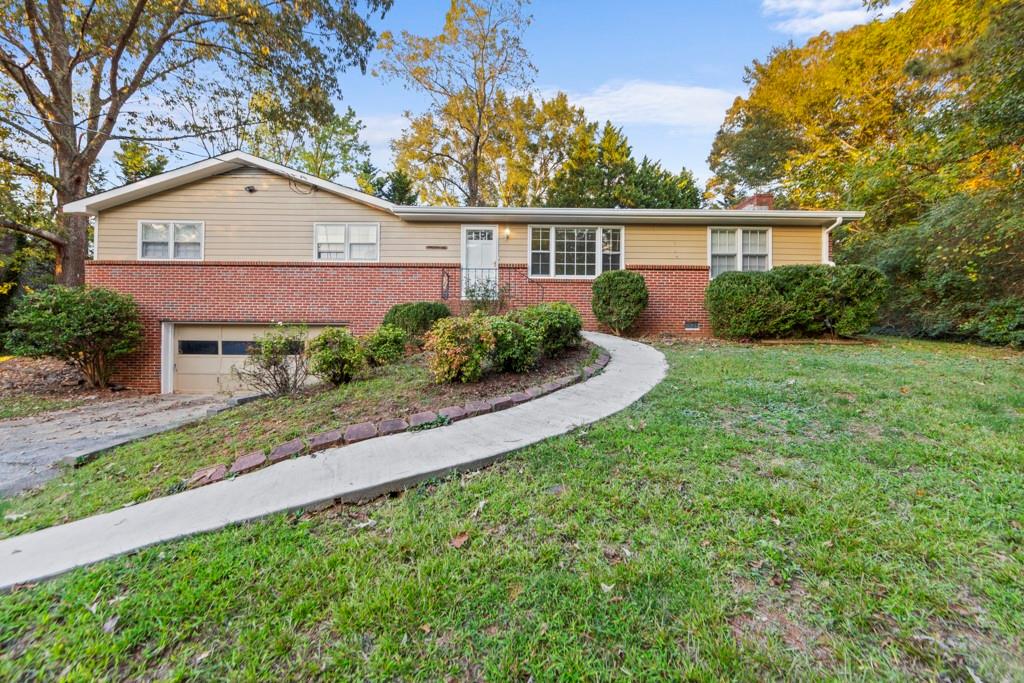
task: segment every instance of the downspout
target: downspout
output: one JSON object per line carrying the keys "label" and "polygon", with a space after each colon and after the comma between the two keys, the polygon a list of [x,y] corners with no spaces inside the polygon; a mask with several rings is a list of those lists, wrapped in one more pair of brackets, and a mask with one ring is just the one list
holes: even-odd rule
{"label": "downspout", "polygon": [[832,266],[836,265],[829,257],[830,235],[833,230],[843,224],[844,219],[841,216],[836,218],[832,224],[824,230],[822,240],[822,263]]}

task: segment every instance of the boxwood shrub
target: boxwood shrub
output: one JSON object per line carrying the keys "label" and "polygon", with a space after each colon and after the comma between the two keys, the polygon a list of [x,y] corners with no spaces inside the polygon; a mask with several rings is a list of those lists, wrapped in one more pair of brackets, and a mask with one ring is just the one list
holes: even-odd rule
{"label": "boxwood shrub", "polygon": [[649,294],[644,277],[639,273],[623,270],[602,272],[593,282],[591,306],[596,318],[618,335],[632,327],[647,306]]}
{"label": "boxwood shrub", "polygon": [[557,356],[567,349],[579,344],[582,327],[582,319],[578,311],[566,302],[554,302],[538,304],[514,310],[508,314],[508,318],[536,332],[540,339],[542,352],[549,357]]}
{"label": "boxwood shrub", "polygon": [[534,368],[540,360],[542,353],[540,335],[534,330],[502,316],[489,317],[491,329],[495,339],[495,345],[491,355],[492,366],[495,370],[522,373]]}
{"label": "boxwood shrub", "polygon": [[813,337],[825,334],[847,336],[866,332],[874,322],[887,293],[888,285],[884,275],[876,269],[859,265],[838,266],[816,265],[781,266],[766,272],[732,272],[719,275],[707,286],[705,304],[714,334],[726,338]]}
{"label": "boxwood shrub", "polygon": [[403,330],[415,341],[421,339],[431,328],[437,320],[451,316],[451,312],[446,304],[439,302],[409,302],[395,305],[391,307],[382,320],[382,325],[395,325]]}
{"label": "boxwood shrub", "polygon": [[346,328],[326,328],[308,344],[309,366],[312,373],[321,379],[335,386],[349,382],[365,367],[366,361],[365,352],[359,340]]}
{"label": "boxwood shrub", "polygon": [[368,362],[372,365],[377,367],[392,364],[404,357],[406,344],[409,340],[409,335],[401,328],[392,324],[383,324],[373,332],[365,337],[363,344]]}

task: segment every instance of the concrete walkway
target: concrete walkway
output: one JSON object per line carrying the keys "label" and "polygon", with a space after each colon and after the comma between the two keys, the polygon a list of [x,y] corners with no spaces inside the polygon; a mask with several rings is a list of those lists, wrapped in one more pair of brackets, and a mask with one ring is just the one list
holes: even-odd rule
{"label": "concrete walkway", "polygon": [[662,353],[641,343],[601,334],[586,333],[587,338],[608,350],[611,360],[604,372],[594,378],[514,408],[461,421],[447,427],[421,432],[407,432],[320,452],[314,457],[301,457],[229,480],[85,519],[0,541],[0,589],[42,579],[154,544],[285,511],[335,500],[352,501],[407,487],[422,480],[484,466],[513,451],[614,414],[642,397],[663,379],[668,366]]}
{"label": "concrete walkway", "polygon": [[142,396],[92,403],[69,409],[0,422],[0,497],[32,487],[59,475],[59,464],[70,464],[110,448],[154,434],[173,429],[205,417],[210,410],[222,409],[231,404],[227,396],[179,396]]}

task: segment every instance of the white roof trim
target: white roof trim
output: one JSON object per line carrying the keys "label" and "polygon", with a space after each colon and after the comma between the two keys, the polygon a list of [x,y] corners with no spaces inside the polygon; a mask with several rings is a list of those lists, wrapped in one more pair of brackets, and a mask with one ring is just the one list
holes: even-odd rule
{"label": "white roof trim", "polygon": [[744,210],[700,209],[606,209],[507,207],[452,207],[396,206],[391,210],[400,218],[410,221],[449,221],[565,223],[574,224],[598,223],[605,224],[640,224],[707,225],[712,223],[727,225],[804,225],[817,226],[830,224],[838,219],[855,220],[863,218],[864,211]]}
{"label": "white roof trim", "polygon": [[64,212],[95,215],[99,211],[222,173],[235,168],[248,167],[258,168],[339,195],[357,202],[391,212],[394,205],[390,202],[366,193],[334,183],[240,151],[233,151],[153,176],[149,178],[69,203],[63,207]]}

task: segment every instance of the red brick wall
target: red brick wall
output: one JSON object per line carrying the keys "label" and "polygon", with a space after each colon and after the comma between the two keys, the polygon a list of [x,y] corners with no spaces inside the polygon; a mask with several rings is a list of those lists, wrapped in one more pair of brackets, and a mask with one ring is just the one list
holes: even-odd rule
{"label": "red brick wall", "polygon": [[[144,327],[143,348],[122,362],[115,380],[132,387],[153,392],[160,390],[160,322],[223,322],[256,323],[289,322],[345,324],[360,335],[373,329],[392,305],[406,301],[443,299],[443,279],[448,274],[448,303],[454,307],[459,301],[459,270],[457,265],[424,264],[354,264],[231,262],[176,263],[170,262],[96,261],[87,263],[86,280],[89,285],[106,287],[131,294],[140,306]],[[702,325],[699,334],[708,334],[707,316],[702,304],[709,269],[697,266],[637,266],[629,268],[643,274],[650,290],[650,303],[636,332],[643,333],[683,333],[684,320],[697,320]],[[589,330],[598,328],[589,305],[592,280],[529,279],[524,266],[501,266],[500,281],[507,289],[513,307],[544,301],[566,300],[579,309]]]}

